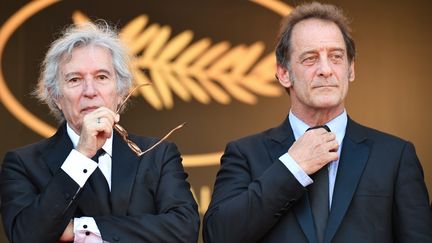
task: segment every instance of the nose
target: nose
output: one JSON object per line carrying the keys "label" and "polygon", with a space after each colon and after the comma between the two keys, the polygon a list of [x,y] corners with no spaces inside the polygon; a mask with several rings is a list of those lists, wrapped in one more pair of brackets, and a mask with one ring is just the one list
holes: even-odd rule
{"label": "nose", "polygon": [[88,97],[93,97],[97,95],[97,89],[96,89],[94,81],[91,78],[87,77],[84,82],[83,91],[84,95]]}
{"label": "nose", "polygon": [[319,62],[319,66],[317,71],[318,76],[325,78],[331,77],[333,72],[330,65],[330,61],[327,59],[329,58],[321,57]]}

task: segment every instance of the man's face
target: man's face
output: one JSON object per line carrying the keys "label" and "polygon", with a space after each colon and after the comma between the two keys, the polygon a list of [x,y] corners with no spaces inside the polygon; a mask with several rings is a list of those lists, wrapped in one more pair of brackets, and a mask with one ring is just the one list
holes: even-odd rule
{"label": "man's face", "polygon": [[83,118],[87,114],[103,106],[115,111],[120,99],[116,91],[116,77],[110,52],[104,48],[96,46],[76,47],[72,52],[70,60],[64,60],[60,65],[60,79],[58,80],[60,88],[60,97],[56,102],[57,106],[62,110],[65,118],[74,131],[80,134]]}
{"label": "man's face", "polygon": [[291,42],[292,52],[290,58],[289,68],[282,67],[278,66],[278,76],[282,85],[290,89],[290,94],[292,109],[294,113],[300,115],[313,114],[319,110],[326,110],[339,114],[344,108],[344,100],[347,94],[349,81],[354,81],[354,62],[349,63],[347,57],[347,52],[344,40],[341,32],[337,25],[331,22],[315,19],[308,19],[302,21],[295,25],[292,31]]}

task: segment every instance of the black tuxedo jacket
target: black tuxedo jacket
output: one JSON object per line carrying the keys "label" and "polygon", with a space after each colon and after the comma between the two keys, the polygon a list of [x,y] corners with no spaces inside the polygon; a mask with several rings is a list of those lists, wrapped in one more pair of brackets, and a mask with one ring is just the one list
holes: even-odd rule
{"label": "black tuxedo jacket", "polygon": [[[189,189],[189,184],[186,180],[187,176],[182,167],[180,154],[173,143],[163,143],[155,149],[140,157],[136,156],[116,133],[113,138],[112,163],[112,172],[110,202],[102,201],[95,197],[87,182],[81,190],[77,183],[66,174],[60,167],[74,146],[67,134],[64,123],[54,136],[38,143],[9,152],[5,156],[0,176],[1,212],[5,231],[10,242],[56,242],[73,216],[90,216],[94,218],[104,240],[111,242],[196,242],[198,237],[199,217],[196,204]],[[142,148],[149,148],[157,139],[133,136],[129,137]]]}
{"label": "black tuxedo jacket", "polygon": [[[427,243],[432,242],[432,215],[429,205],[429,201],[421,167],[412,144],[397,138],[360,125],[349,119],[341,153],[330,213],[323,242],[347,243],[386,242]],[[292,242],[296,243],[317,242],[307,191],[278,159],[282,155],[287,152],[295,139],[288,118],[281,126],[229,143],[221,160],[221,167],[217,175],[212,200],[204,219],[203,233],[205,242]]]}

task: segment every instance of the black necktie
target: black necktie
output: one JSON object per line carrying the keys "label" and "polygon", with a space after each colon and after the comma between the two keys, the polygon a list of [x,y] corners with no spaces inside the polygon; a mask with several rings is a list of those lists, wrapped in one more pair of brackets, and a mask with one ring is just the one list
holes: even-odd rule
{"label": "black necktie", "polygon": [[[99,167],[96,168],[96,169],[90,177],[89,180],[90,185],[92,188],[94,192],[96,198],[101,201],[105,203],[102,204],[107,205],[110,201],[109,197],[110,193],[109,190],[109,186],[105,177]],[[99,157],[105,153],[105,152],[102,148],[97,151],[96,155],[92,157],[92,161],[93,159],[97,164],[98,162]]]}
{"label": "black necktie", "polygon": [[[317,232],[318,242],[323,242],[324,234],[327,223],[329,212],[329,187],[328,166],[326,165],[318,171],[311,175],[311,176],[314,181],[309,187],[309,194],[310,202],[314,220],[314,224]],[[314,129],[323,128],[329,132],[330,132],[329,126],[323,125],[309,128],[308,131]]]}

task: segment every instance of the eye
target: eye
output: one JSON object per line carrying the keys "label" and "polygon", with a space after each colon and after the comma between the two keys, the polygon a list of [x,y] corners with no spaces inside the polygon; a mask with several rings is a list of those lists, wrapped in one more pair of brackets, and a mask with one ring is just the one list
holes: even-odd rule
{"label": "eye", "polygon": [[68,79],[67,78],[66,82],[69,87],[73,87],[77,86],[81,83],[82,79],[79,77],[72,77]]}
{"label": "eye", "polygon": [[96,77],[100,80],[104,80],[109,78],[105,75],[99,75]]}
{"label": "eye", "polygon": [[80,81],[79,80],[79,78],[75,77],[72,78],[67,81],[71,83],[72,83]]}
{"label": "eye", "polygon": [[311,65],[315,63],[316,63],[317,59],[318,61],[318,56],[314,55],[310,56],[307,56],[303,59],[302,59],[301,63],[307,65]]}
{"label": "eye", "polygon": [[330,55],[330,60],[334,63],[341,63],[344,59],[344,55],[341,53],[334,53]]}
{"label": "eye", "polygon": [[99,81],[100,82],[106,82],[110,80],[111,80],[109,75],[102,73],[98,74],[97,74],[95,78],[95,80]]}

